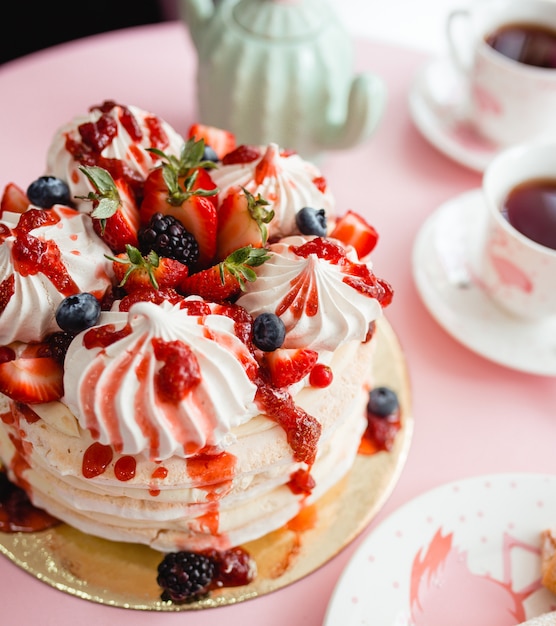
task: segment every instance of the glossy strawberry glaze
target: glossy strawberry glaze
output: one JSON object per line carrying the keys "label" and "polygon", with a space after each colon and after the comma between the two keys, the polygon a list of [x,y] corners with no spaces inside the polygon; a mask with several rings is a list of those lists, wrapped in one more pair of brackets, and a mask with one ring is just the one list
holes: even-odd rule
{"label": "glossy strawberry glaze", "polygon": [[15,278],[13,274],[12,274],[0,283],[0,315],[7,305],[14,293]]}
{"label": "glossy strawberry glaze", "polygon": [[12,258],[15,270],[23,276],[33,275],[40,272],[48,278],[60,293],[65,296],[72,295],[79,292],[79,288],[69,274],[61,259],[60,251],[55,242],[51,240],[45,241],[30,234],[33,229],[43,226],[56,224],[60,221],[60,217],[50,210],[31,209],[21,215],[17,226],[13,231],[15,238],[12,249]]}
{"label": "glossy strawberry glaze", "polygon": [[[10,483],[4,471],[0,470],[0,532],[36,532],[50,528],[61,522],[44,511],[33,506],[26,492],[29,486],[23,477],[23,473],[29,466],[26,460],[26,453],[22,440],[11,437],[12,442],[16,450],[12,465],[12,470],[20,486]],[[25,421],[36,421],[40,418],[30,409],[24,405],[18,405],[17,417],[10,411],[0,415],[0,420],[9,424],[14,423],[17,419]]]}
{"label": "glossy strawberry glaze", "polygon": [[112,447],[95,442],[88,447],[85,451],[82,462],[82,473],[85,478],[91,479],[104,473],[111,462],[113,458],[113,452]]}
{"label": "glossy strawberry glaze", "polygon": [[[291,246],[292,252],[301,257],[308,258],[313,255],[340,267],[345,276],[343,280],[348,285],[367,296],[376,299],[384,308],[390,304],[393,296],[393,291],[387,283],[376,277],[366,264],[352,262],[347,257],[345,250],[334,242],[321,238],[316,238],[299,246]],[[285,310],[297,299],[301,302],[306,301],[305,312],[308,316],[315,315],[318,308],[318,301],[316,287],[311,293],[307,293],[306,281],[299,280],[294,282],[288,298],[278,307],[277,312]]]}
{"label": "glossy strawberry glaze", "polygon": [[[31,504],[24,490],[10,483],[7,479],[4,472],[0,470],[0,532],[35,532],[57,525],[59,521]],[[219,455],[197,455],[187,461],[188,474],[200,485],[212,485],[205,488],[209,493],[208,501],[212,500],[215,506],[203,516],[203,523],[217,532],[218,524],[218,499],[233,479],[235,468],[235,456],[223,453]],[[297,425],[288,435],[300,454],[311,458],[312,451],[310,442],[314,435],[315,428],[311,418],[298,409],[283,396],[268,392],[268,386],[266,398],[270,412],[275,411],[281,416],[280,421],[286,428],[292,423]],[[386,418],[368,415],[368,427],[361,440],[358,454],[367,455],[390,450],[401,425],[401,415],[397,413]],[[83,475],[87,478],[93,478],[103,473],[113,460],[113,448],[95,442],[85,451],[82,466]],[[309,470],[301,469],[292,475],[288,485],[293,493],[309,495],[315,484]],[[119,458],[114,465],[114,472],[117,479],[124,482],[134,477],[136,466],[134,457],[126,455]],[[14,441],[18,452],[13,463],[13,471],[25,487],[22,473],[28,467],[22,442]],[[160,464],[152,473],[153,484],[150,490],[151,496],[155,497],[161,492],[158,487],[168,475],[168,469]],[[16,418],[28,421],[38,421],[38,416],[25,405],[19,405]],[[239,548],[222,553],[222,561],[239,559],[242,563],[249,555]],[[16,419],[11,411],[0,416],[7,423],[11,423]],[[283,415],[284,407],[290,407],[290,413]],[[243,569],[237,580],[243,580]],[[230,586],[231,582],[214,584]],[[305,435],[309,441],[302,442]]]}
{"label": "glossy strawberry glaze", "polygon": [[[65,145],[66,149],[76,161],[83,165],[101,167],[107,170],[114,179],[122,178],[129,184],[136,194],[141,195],[143,179],[125,163],[125,159],[110,159],[102,156],[102,151],[111,144],[117,135],[118,129],[116,121],[111,114],[112,110],[118,107],[118,120],[125,129],[132,141],[138,144],[143,140],[143,133],[133,115],[127,107],[120,105],[113,101],[105,101],[102,105],[91,107],[90,111],[99,110],[102,114],[96,122],[88,122],[80,125],[78,129],[82,141],[76,141],[67,135]],[[163,128],[159,119],[154,116],[147,116],[144,121],[149,134],[147,144],[162,151],[169,146],[169,139]],[[153,155],[151,164],[145,162],[145,153],[132,143],[129,149],[131,155],[124,155],[140,162],[147,170],[157,158]]]}
{"label": "glossy strawberry glaze", "polygon": [[125,482],[134,478],[136,471],[136,467],[137,463],[135,457],[128,455],[126,455],[119,458],[116,462],[114,466],[114,473],[116,478],[121,481]]}

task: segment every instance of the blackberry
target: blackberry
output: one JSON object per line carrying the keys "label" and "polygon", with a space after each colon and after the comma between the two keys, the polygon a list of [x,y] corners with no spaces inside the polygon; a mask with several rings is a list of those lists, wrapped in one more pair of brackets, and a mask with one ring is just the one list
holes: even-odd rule
{"label": "blackberry", "polygon": [[49,335],[46,340],[48,353],[57,361],[63,364],[68,347],[75,335],[74,333],[65,332],[55,332]]}
{"label": "blackberry", "polygon": [[158,212],[153,214],[148,224],[141,228],[138,233],[139,248],[143,255],[147,255],[153,250],[160,256],[177,260],[190,268],[197,263],[199,256],[199,247],[195,238],[183,225],[178,219],[171,215]]}
{"label": "blackberry", "polygon": [[46,209],[51,207],[55,204],[60,204],[70,206],[71,202],[70,191],[66,182],[53,176],[41,176],[29,185],[26,192],[29,200],[35,206]]}
{"label": "blackberry", "polygon": [[395,413],[399,408],[399,403],[397,395],[392,389],[383,386],[374,388],[370,391],[367,409],[369,413],[379,417],[387,417]]}
{"label": "blackberry", "polygon": [[166,601],[171,601],[175,603],[183,603],[195,601],[206,595],[210,589],[215,574],[216,566],[214,559],[204,555],[188,551],[180,551],[166,554],[158,568],[157,584],[162,588],[161,600]]}

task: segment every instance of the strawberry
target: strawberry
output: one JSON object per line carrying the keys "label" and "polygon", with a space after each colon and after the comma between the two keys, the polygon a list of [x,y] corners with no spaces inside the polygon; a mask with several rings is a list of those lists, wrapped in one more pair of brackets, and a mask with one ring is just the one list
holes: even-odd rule
{"label": "strawberry", "polygon": [[246,246],[231,253],[224,261],[186,277],[181,283],[179,289],[187,295],[198,295],[207,300],[220,301],[232,298],[239,294],[244,288],[246,281],[253,282],[258,277],[252,268],[263,264],[269,257],[268,251],[263,248],[255,248],[251,246]]}
{"label": "strawberry", "polygon": [[168,155],[155,147],[148,150],[156,155],[161,163],[160,167],[164,169],[164,176],[157,179],[157,185],[164,184],[166,192],[169,196],[167,201],[173,204],[177,204],[177,199],[174,195],[179,195],[184,187],[186,179],[193,178],[188,182],[191,191],[195,191],[197,195],[207,196],[217,207],[217,199],[218,189],[208,170],[218,167],[215,162],[204,158],[205,143],[203,139],[197,140],[190,138],[184,145],[178,158],[173,155]]}
{"label": "strawberry", "polygon": [[188,134],[189,138],[203,139],[205,144],[211,147],[216,153],[220,160],[228,153],[235,149],[236,145],[236,139],[234,134],[230,131],[213,126],[199,123],[195,123],[190,128]]}
{"label": "strawberry", "polygon": [[79,168],[87,177],[97,192],[90,192],[87,197],[81,198],[92,201],[94,206],[91,216],[94,220],[93,224],[95,231],[115,253],[122,253],[127,245],[138,246],[137,234],[139,226],[139,214],[134,196],[127,182],[123,178],[113,179],[107,170],[96,166],[83,166]]}
{"label": "strawberry", "polygon": [[313,350],[301,348],[279,348],[273,351],[265,353],[264,359],[270,373],[271,381],[274,386],[279,388],[289,386],[301,380],[310,372],[317,361],[318,357],[318,353]]}
{"label": "strawberry", "polygon": [[155,251],[151,251],[146,257],[136,248],[127,244],[125,253],[121,253],[116,257],[109,257],[113,262],[114,273],[120,287],[124,287],[128,293],[137,289],[148,287],[159,289],[173,288],[188,275],[188,267],[179,261],[165,257],[160,257]]}
{"label": "strawberry", "polygon": [[237,249],[245,246],[262,247],[266,245],[268,234],[267,224],[274,218],[274,211],[266,207],[270,204],[259,195],[255,198],[251,193],[241,186],[233,186],[223,200],[218,213],[217,249],[216,253],[217,259],[223,259]]}
{"label": "strawberry", "polygon": [[344,216],[338,219],[330,236],[340,241],[346,246],[350,245],[354,247],[360,259],[364,258],[373,250],[377,243],[378,239],[378,233],[372,226],[365,221],[363,217],[352,211],[348,210]]}
{"label": "strawberry", "polygon": [[18,186],[14,183],[11,182],[6,185],[0,200],[0,218],[5,212],[24,213],[28,208],[30,203],[25,192]]}
{"label": "strawberry", "polygon": [[257,147],[242,144],[227,154],[222,159],[222,165],[246,164],[254,161],[258,159],[262,156],[260,149]]}
{"label": "strawberry", "polygon": [[204,147],[204,141],[196,142],[190,140],[185,145],[179,160],[172,156],[168,157],[158,150],[152,150],[163,159],[164,163],[149,174],[145,182],[143,199],[140,208],[141,224],[147,224],[153,215],[158,212],[173,215],[195,238],[199,246],[199,267],[206,267],[213,262],[216,250],[217,214],[217,188],[209,173],[203,168],[216,165],[214,163],[201,160]]}
{"label": "strawberry", "polygon": [[46,356],[38,357],[31,354],[21,354],[17,357],[14,352],[14,359],[0,363],[0,392],[16,401],[30,404],[48,402],[60,399],[63,394],[63,367],[53,356]]}
{"label": "strawberry", "polygon": [[134,303],[143,302],[150,302],[159,305],[166,301],[174,305],[184,301],[184,297],[173,288],[164,288],[156,289],[152,286],[146,287],[138,288],[122,298],[118,305],[118,310],[122,312],[128,312]]}

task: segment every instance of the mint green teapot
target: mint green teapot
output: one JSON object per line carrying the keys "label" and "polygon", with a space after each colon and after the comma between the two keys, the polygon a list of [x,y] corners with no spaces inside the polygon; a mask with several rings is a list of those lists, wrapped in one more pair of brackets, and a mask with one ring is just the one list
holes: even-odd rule
{"label": "mint green teapot", "polygon": [[276,143],[285,148],[295,150],[306,159],[316,159],[325,151],[350,148],[371,136],[381,119],[386,104],[386,86],[379,76],[368,73],[353,75],[354,52],[352,41],[326,0],[180,0],[181,14],[188,27],[198,55],[198,122],[233,130],[239,143],[258,144]]}

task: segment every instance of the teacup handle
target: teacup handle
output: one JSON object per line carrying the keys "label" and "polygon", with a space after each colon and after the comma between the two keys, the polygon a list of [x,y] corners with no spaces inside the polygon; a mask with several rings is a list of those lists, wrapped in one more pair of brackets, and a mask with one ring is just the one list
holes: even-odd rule
{"label": "teacup handle", "polygon": [[457,69],[467,75],[471,72],[473,57],[472,35],[471,28],[471,13],[466,9],[455,9],[449,13],[446,22],[446,36],[448,45],[448,49],[452,60]]}

